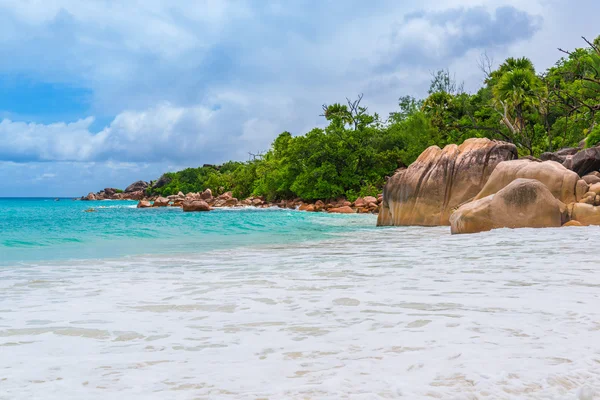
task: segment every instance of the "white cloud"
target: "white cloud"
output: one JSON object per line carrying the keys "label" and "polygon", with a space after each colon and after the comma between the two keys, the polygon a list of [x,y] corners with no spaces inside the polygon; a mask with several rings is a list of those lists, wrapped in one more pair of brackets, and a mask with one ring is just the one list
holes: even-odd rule
{"label": "white cloud", "polygon": [[102,137],[93,135],[88,129],[93,122],[93,118],[87,118],[73,123],[55,123],[46,125],[33,123],[15,122],[5,119],[0,122],[0,141],[2,145],[0,149],[0,160],[17,161],[43,160],[47,161],[68,159],[73,160],[82,160],[90,158],[98,144],[102,142]]}
{"label": "white cloud", "polygon": [[[92,91],[89,115],[97,116],[66,123],[33,123],[31,117],[20,117],[10,110],[0,110],[0,116],[11,116],[0,123],[0,160],[29,162],[36,166],[33,171],[0,162],[0,176],[28,181],[45,173],[56,174],[55,181],[77,165],[79,185],[89,191],[108,184],[107,180],[156,178],[162,170],[247,158],[247,152],[265,150],[277,134],[286,129],[298,135],[323,122],[320,106],[365,93],[364,104],[383,116],[394,110],[398,97],[406,94],[425,95],[431,70],[449,67],[473,89],[481,79],[476,63],[479,52],[486,49],[498,62],[508,56],[530,56],[541,70],[560,57],[554,48],[581,45],[580,35],[594,36],[595,18],[600,6],[590,0],[583,0],[580,5],[589,12],[581,13],[566,0],[426,0],[415,2],[348,0],[343,8],[332,2],[258,2],[226,0],[181,1],[143,0],[122,1],[110,0],[0,0],[0,76],[22,75],[33,81],[64,83]],[[97,127],[98,121],[110,120],[105,127]]]}
{"label": "white cloud", "polygon": [[6,119],[0,122],[0,140],[3,144],[0,157],[5,160],[28,161],[99,161],[110,160],[135,161],[173,159],[186,159],[217,144],[216,136],[209,134],[208,130],[218,111],[212,111],[200,106],[187,108],[177,107],[166,103],[144,111],[126,111],[119,114],[109,126],[97,133],[91,133],[90,127],[94,120],[90,117],[73,123],[40,124],[15,122]]}
{"label": "white cloud", "polygon": [[[247,151],[265,150],[277,133],[279,124],[265,117],[249,118],[239,130],[234,125],[229,131],[225,127],[233,123],[240,114],[247,116],[246,99],[233,96],[238,102],[226,102],[222,108],[212,109],[202,106],[180,107],[167,103],[142,111],[125,111],[117,115],[109,125],[96,134],[89,129],[94,121],[92,117],[69,123],[42,124],[18,122],[5,119],[0,122],[0,142],[4,143],[0,150],[0,160],[24,162],[55,161],[104,162],[130,163],[171,161],[201,163],[223,161],[225,157],[243,158]],[[282,118],[291,113],[284,106],[262,101],[264,107]]]}

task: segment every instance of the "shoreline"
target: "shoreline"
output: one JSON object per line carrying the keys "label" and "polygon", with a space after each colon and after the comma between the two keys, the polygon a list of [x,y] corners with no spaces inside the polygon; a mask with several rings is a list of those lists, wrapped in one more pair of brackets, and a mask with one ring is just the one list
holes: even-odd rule
{"label": "shoreline", "polygon": [[[191,253],[275,243],[292,244],[307,241],[316,242],[325,238],[335,238],[341,233],[350,233],[375,228],[375,216],[371,214],[351,214],[339,217],[325,213],[304,213],[297,210],[265,206],[261,207],[247,206],[214,208],[215,212],[203,213],[184,213],[181,207],[163,207],[159,210],[150,211],[138,210],[134,201],[102,201],[84,202],[72,201],[61,203],[41,199],[28,201],[6,200],[0,211],[0,216],[9,216],[0,225],[16,227],[6,232],[0,245],[0,251],[3,255],[0,265],[33,264],[50,260],[83,259],[99,259],[144,254],[158,254]],[[37,217],[38,224],[35,228],[26,222]],[[90,206],[95,211],[89,213]]]}
{"label": "shoreline", "polygon": [[[117,201],[121,200],[138,201],[137,208],[151,208],[174,207],[182,208],[186,211],[208,211],[221,208],[239,208],[251,206],[257,208],[277,208],[311,212],[323,212],[343,214],[377,214],[383,201],[383,193],[375,197],[371,196],[361,197],[352,202],[345,199],[306,201],[299,199],[274,201],[274,202],[267,201],[262,197],[249,197],[240,201],[229,192],[214,197],[209,189],[208,189],[201,193],[192,193],[173,195],[167,197],[157,196],[140,196],[139,194],[129,195],[125,193],[113,195],[107,199],[106,196],[90,193],[88,196],[73,200],[88,201]],[[200,205],[201,209],[186,209],[186,203],[205,203]]]}

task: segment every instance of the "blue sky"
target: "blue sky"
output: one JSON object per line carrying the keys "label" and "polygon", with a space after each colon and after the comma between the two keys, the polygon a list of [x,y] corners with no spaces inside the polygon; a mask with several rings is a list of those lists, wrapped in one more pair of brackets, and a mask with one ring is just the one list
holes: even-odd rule
{"label": "blue sky", "polygon": [[382,115],[394,110],[400,95],[425,96],[432,70],[448,68],[473,91],[483,79],[476,62],[484,50],[498,63],[508,56],[528,56],[541,71],[561,57],[556,47],[573,48],[582,45],[581,36],[595,37],[598,33],[595,18],[600,12],[600,3],[588,0],[573,2],[554,0],[511,1],[507,0],[336,1],[150,0],[115,1],[111,0],[0,0],[0,180],[0,196],[76,196],[107,187],[124,187],[137,179],[157,179],[162,172],[209,163],[247,159],[247,152],[266,150],[279,132],[286,130],[298,135],[322,124],[320,104],[336,102],[363,92],[365,104]]}

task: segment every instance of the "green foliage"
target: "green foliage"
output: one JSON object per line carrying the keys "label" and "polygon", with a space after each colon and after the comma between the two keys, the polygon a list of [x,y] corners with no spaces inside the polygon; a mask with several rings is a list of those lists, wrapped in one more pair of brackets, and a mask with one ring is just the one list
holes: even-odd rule
{"label": "green foliage", "polygon": [[600,125],[596,125],[589,134],[586,139],[586,147],[592,147],[598,145],[600,142]]}
{"label": "green foliage", "polygon": [[215,195],[232,190],[234,197],[263,196],[270,201],[300,197],[305,200],[346,198],[350,200],[380,193],[386,176],[390,176],[397,168],[410,165],[428,147],[434,145],[441,147],[451,143],[459,144],[471,137],[485,137],[514,143],[522,154],[538,155],[544,152],[578,145],[584,138],[589,147],[600,141],[600,59],[600,37],[586,47],[569,52],[544,74],[537,74],[532,63],[528,58],[508,58],[496,69],[489,68],[482,86],[476,93],[467,94],[447,69],[433,73],[427,98],[419,99],[409,96],[400,97],[397,111],[392,112],[385,121],[361,104],[362,94],[355,100],[323,106],[323,116],[329,124],[324,128],[315,128],[304,135],[294,136],[288,132],[281,133],[262,157],[246,162],[228,162],[220,166],[208,165],[165,174],[160,180],[165,186],[148,188],[148,193],[164,195],[202,191],[209,187]]}
{"label": "green foliage", "polygon": [[122,193],[125,192],[121,189],[115,189],[115,193]]}

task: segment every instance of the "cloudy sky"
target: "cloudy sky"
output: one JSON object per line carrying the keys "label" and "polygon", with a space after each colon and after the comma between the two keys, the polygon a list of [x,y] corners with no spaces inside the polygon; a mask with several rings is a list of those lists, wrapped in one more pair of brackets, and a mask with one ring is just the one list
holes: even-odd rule
{"label": "cloudy sky", "polygon": [[395,110],[398,97],[406,94],[425,96],[432,71],[448,67],[469,90],[475,90],[483,78],[476,61],[484,50],[498,63],[508,56],[529,56],[540,71],[550,66],[561,56],[555,48],[582,47],[581,36],[597,37],[600,3],[596,0],[434,0],[405,1],[391,0],[280,0],[128,0],[0,0],[0,196],[77,196],[106,187],[124,187],[137,179],[156,179],[162,172],[234,159],[246,161],[248,152],[264,151],[283,129],[299,135],[322,123],[321,104],[336,102],[363,92],[365,105],[383,115]]}

